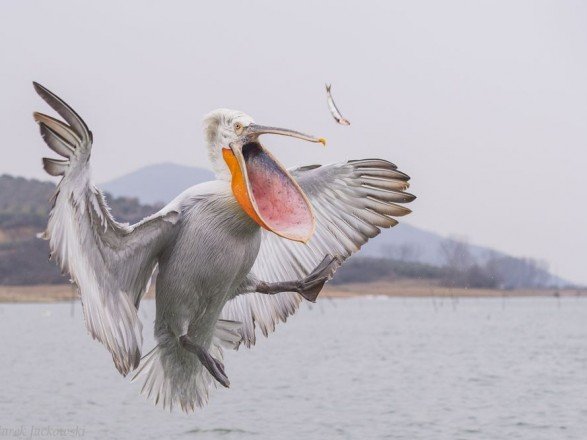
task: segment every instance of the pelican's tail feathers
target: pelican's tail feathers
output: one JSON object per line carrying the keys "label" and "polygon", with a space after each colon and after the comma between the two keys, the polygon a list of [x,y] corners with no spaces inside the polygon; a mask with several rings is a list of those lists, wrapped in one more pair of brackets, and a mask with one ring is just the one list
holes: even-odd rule
{"label": "pelican's tail feathers", "polygon": [[[205,406],[208,402],[210,389],[217,386],[217,382],[201,362],[198,356],[182,347],[178,338],[168,333],[157,335],[158,345],[142,358],[133,380],[140,380],[144,382],[140,393],[170,411],[175,407],[179,407],[185,412],[192,412],[197,408]],[[207,348],[207,353],[221,363],[223,359],[222,347],[234,349],[238,347],[241,337],[237,330],[242,324],[235,321],[219,319],[214,329],[211,342]]]}
{"label": "pelican's tail feathers", "polygon": [[[216,386],[216,382],[194,354],[181,347],[177,338],[169,336],[158,337],[159,344],[142,359],[133,380],[143,380],[141,393],[157,405],[161,405],[164,409],[171,411],[175,407],[179,407],[186,413],[193,412],[197,408],[205,406],[209,398],[209,391],[212,386]],[[222,353],[220,348],[212,344],[209,350],[216,359],[222,359]]]}

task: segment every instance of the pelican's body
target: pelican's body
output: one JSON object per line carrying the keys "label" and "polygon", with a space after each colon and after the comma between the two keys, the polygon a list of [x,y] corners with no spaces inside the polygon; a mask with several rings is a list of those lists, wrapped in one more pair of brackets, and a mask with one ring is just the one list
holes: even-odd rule
{"label": "pelican's body", "polygon": [[[175,237],[168,242],[159,259],[159,272],[156,283],[157,301],[156,335],[161,335],[169,331],[178,335],[186,334],[188,327],[213,329],[223,307],[228,300],[232,299],[250,271],[258,254],[261,241],[260,227],[244,213],[232,195],[229,185],[224,182],[215,182],[215,185],[204,184],[191,188],[182,197],[184,206]],[[201,343],[210,344],[211,331],[195,333],[194,339]],[[218,228],[210,235],[210,225],[221,224],[226,227]]]}
{"label": "pelican's body", "polygon": [[[179,406],[186,411],[207,403],[209,389],[214,382],[230,386],[222,361],[222,349],[254,345],[256,327],[266,335],[297,310],[302,297],[312,302],[339,265],[369,239],[398,222],[392,216],[403,216],[411,211],[397,204],[411,201],[414,197],[406,192],[408,177],[387,161],[373,159],[287,170],[258,142],[258,135],[269,133],[291,136],[313,142],[325,141],[295,131],[258,126],[245,113],[221,109],[207,115],[204,124],[205,139],[217,180],[191,187],[157,213],[132,226],[118,223],[112,217],[101,192],[90,182],[89,160],[94,137],[82,119],[60,98],[36,83],[36,91],[69,123],[35,112],[45,142],[65,160],[42,159],[47,173],[61,177],[44,237],[49,240],[52,258],[68,273],[80,291],[87,328],[92,336],[106,345],[118,370],[124,375],[136,369],[135,377],[144,380],[143,391],[165,407]],[[155,338],[158,345],[141,359],[142,326],[136,311],[157,266]]]}
{"label": "pelican's body", "polygon": [[[158,345],[143,375],[149,379],[145,384],[146,393],[156,392],[165,404],[174,400],[167,392],[175,389],[185,394],[183,407],[189,407],[192,401],[202,406],[206,397],[197,393],[205,386],[196,382],[204,380],[204,372],[202,364],[194,354],[180,347],[178,335],[190,335],[193,343],[212,351],[216,357],[220,355],[212,340],[220,314],[225,304],[235,296],[254,263],[258,253],[261,241],[260,227],[242,210],[234,198],[227,182],[220,181],[198,185],[191,188],[178,197],[174,203],[180,203],[182,213],[172,239],[168,240],[158,259],[159,272],[156,282],[156,310],[155,335]],[[210,234],[210,225],[221,224],[225,227],[216,229],[214,234]],[[162,390],[161,383],[166,383],[166,387]],[[166,365],[160,362],[165,359]]]}

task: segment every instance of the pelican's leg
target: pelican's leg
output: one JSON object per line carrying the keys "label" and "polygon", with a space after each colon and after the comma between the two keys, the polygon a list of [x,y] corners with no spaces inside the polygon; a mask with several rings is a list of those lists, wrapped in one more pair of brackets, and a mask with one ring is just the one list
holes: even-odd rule
{"label": "pelican's leg", "polygon": [[315,302],[318,295],[322,289],[326,281],[330,279],[335,269],[339,266],[341,262],[340,258],[327,255],[317,267],[306,277],[300,280],[270,283],[261,281],[257,284],[255,290],[260,293],[269,294],[274,294],[282,292],[296,292],[300,294],[307,300],[311,302]]}
{"label": "pelican's leg", "polygon": [[229,388],[230,382],[225,372],[223,363],[211,356],[206,349],[190,340],[187,335],[183,335],[179,339],[181,346],[188,351],[196,355],[201,363],[216,380],[225,387]]}

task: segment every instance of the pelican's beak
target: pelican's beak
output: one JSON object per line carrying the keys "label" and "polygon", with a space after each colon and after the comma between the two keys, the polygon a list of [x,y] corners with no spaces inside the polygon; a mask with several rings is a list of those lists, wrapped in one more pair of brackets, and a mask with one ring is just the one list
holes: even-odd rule
{"label": "pelican's beak", "polygon": [[325,139],[315,137],[291,130],[250,124],[243,132],[239,139],[222,150],[223,157],[229,168],[232,176],[232,190],[236,199],[246,213],[262,227],[285,238],[306,243],[311,237],[315,228],[315,220],[312,208],[306,196],[296,181],[274,156],[259,143],[258,137],[263,134],[275,134],[293,137],[312,142],[325,144]]}

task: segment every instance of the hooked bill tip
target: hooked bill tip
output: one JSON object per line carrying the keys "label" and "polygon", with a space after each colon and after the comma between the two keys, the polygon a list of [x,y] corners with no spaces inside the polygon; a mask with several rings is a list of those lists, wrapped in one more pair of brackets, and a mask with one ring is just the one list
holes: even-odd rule
{"label": "hooked bill tip", "polygon": [[324,138],[319,138],[318,141],[320,143],[324,146],[326,146],[326,139]]}

